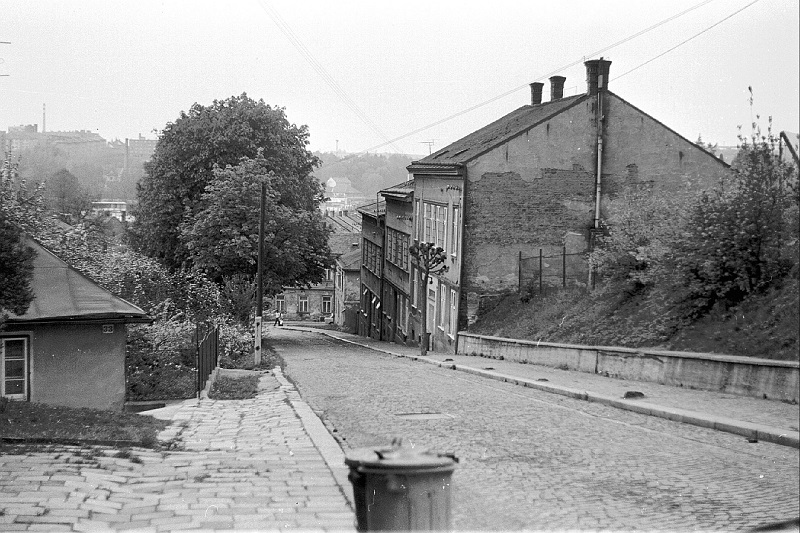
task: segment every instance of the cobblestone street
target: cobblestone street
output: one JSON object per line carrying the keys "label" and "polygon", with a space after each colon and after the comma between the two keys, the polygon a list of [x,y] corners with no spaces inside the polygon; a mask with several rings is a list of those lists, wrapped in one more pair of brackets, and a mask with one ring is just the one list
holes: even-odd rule
{"label": "cobblestone street", "polygon": [[[453,525],[457,530],[476,529],[511,530],[527,529],[742,530],[799,516],[799,450],[763,442],[750,443],[742,437],[537,391],[387,355],[318,335],[270,328],[268,339],[286,363],[285,372],[306,400],[346,449],[385,444],[400,436],[405,442],[440,452],[454,452],[461,461],[454,474]],[[407,413],[439,413],[447,416],[426,420],[407,420],[395,415]]]}

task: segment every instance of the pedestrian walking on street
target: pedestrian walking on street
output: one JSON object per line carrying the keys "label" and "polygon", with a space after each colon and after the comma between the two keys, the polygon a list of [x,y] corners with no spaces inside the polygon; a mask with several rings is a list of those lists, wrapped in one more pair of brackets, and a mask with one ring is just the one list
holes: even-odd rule
{"label": "pedestrian walking on street", "polygon": [[277,314],[276,312],[276,317],[275,319],[274,326],[282,326],[283,324],[282,315],[279,311]]}

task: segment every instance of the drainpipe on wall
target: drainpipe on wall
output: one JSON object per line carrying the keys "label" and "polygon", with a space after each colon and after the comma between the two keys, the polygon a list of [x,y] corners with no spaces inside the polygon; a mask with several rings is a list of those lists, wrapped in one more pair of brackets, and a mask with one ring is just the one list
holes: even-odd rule
{"label": "drainpipe on wall", "polygon": [[[603,108],[602,89],[599,89],[596,96],[597,100],[597,129],[596,131],[597,145],[596,180],[596,200],[594,224],[594,229],[599,229],[601,206],[602,174],[603,137],[603,123],[604,119]],[[598,85],[602,88],[602,76],[601,74]]]}

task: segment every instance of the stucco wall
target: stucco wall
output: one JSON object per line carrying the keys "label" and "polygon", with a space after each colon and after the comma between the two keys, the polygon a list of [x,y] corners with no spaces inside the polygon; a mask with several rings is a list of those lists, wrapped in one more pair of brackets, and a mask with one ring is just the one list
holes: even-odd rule
{"label": "stucco wall", "polygon": [[45,325],[25,328],[30,332],[30,401],[35,402],[73,407],[84,407],[121,410],[125,399],[125,361],[126,329],[124,324],[114,324],[114,333],[103,333],[101,324],[85,325]]}
{"label": "stucco wall", "polygon": [[[537,256],[541,247],[544,255],[557,254],[569,239],[568,235],[584,235],[584,243],[588,242],[588,230],[593,226],[595,203],[596,127],[593,99],[588,99],[470,162],[467,167],[463,288],[473,296],[517,290],[519,253],[526,257]],[[606,94],[606,104],[601,209],[608,200],[627,186],[652,185],[655,192],[663,191],[707,188],[728,171],[725,165],[664,125],[612,94]]]}
{"label": "stucco wall", "polygon": [[627,379],[653,382],[696,389],[718,391],[746,396],[793,401],[797,401],[800,394],[800,366],[797,362],[768,360],[734,356],[612,347],[598,347],[526,341],[460,333],[458,340],[458,354],[481,354],[513,361],[599,374]]}

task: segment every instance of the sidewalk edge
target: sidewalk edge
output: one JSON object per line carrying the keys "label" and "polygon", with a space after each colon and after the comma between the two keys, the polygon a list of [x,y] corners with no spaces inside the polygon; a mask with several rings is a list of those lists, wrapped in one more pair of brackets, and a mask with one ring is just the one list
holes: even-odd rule
{"label": "sidewalk edge", "polygon": [[274,367],[273,374],[286,394],[287,399],[295,412],[300,419],[304,429],[327,465],[351,509],[354,510],[354,503],[352,486],[348,479],[349,470],[344,461],[345,455],[338,443],[328,431],[324,424],[311,408],[301,397],[295,386],[287,380],[279,367]]}

